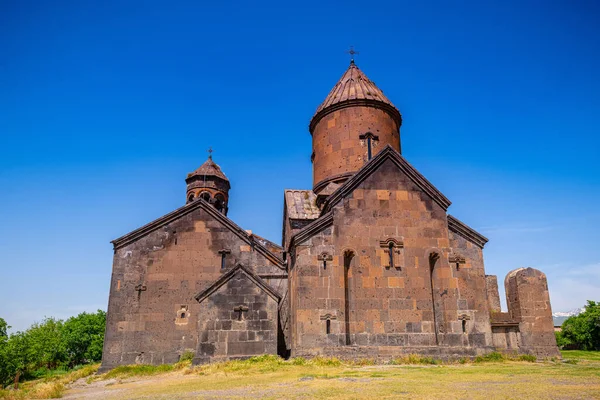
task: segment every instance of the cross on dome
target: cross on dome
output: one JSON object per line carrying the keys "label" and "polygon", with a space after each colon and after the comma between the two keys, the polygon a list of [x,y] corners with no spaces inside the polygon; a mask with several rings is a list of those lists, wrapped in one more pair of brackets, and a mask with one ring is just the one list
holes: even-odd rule
{"label": "cross on dome", "polygon": [[351,58],[350,63],[351,65],[354,64],[354,56],[355,54],[359,54],[359,52],[355,51],[353,46],[350,46],[350,51],[349,49],[346,53],[350,55]]}

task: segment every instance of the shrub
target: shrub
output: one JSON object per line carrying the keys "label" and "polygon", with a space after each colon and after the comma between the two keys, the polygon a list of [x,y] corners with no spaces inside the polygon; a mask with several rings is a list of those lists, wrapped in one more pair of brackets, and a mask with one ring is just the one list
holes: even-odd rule
{"label": "shrub", "polygon": [[518,358],[520,361],[535,362],[537,361],[537,357],[533,355],[525,354],[524,355],[520,355]]}
{"label": "shrub", "polygon": [[481,356],[477,356],[474,361],[478,363],[483,362],[502,362],[506,360],[506,358],[502,353],[496,352],[491,352],[491,353]]}
{"label": "shrub", "polygon": [[180,357],[180,361],[192,361],[195,356],[195,353],[191,351],[185,351]]}

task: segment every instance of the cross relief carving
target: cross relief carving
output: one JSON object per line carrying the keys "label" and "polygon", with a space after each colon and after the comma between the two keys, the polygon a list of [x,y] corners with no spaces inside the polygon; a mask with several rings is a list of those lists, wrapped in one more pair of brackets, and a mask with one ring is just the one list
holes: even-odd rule
{"label": "cross relief carving", "polygon": [[454,254],[449,257],[449,263],[455,265],[457,270],[461,269],[460,268],[460,264],[465,264],[466,262],[466,258],[458,254]]}
{"label": "cross relief carving", "polygon": [[243,305],[239,305],[239,306],[233,308],[234,312],[238,312],[238,321],[241,321],[242,319],[242,313],[246,312],[250,309],[247,306]]}
{"label": "cross relief carving", "polygon": [[328,252],[324,252],[320,254],[317,257],[318,260],[323,262],[323,268],[326,269],[327,267],[327,261],[331,261],[333,260],[333,256],[332,255],[327,253]]}
{"label": "cross relief carving", "polygon": [[139,292],[138,293],[138,300],[140,299],[142,290],[143,291],[146,291],[147,289],[146,285],[140,284],[139,284],[135,286],[135,291]]}
{"label": "cross relief carving", "polygon": [[383,241],[380,241],[380,247],[384,249],[384,253],[388,255],[388,264],[386,267],[387,269],[394,268],[401,271],[402,262],[401,255],[402,257],[403,242],[393,238],[389,238]]}

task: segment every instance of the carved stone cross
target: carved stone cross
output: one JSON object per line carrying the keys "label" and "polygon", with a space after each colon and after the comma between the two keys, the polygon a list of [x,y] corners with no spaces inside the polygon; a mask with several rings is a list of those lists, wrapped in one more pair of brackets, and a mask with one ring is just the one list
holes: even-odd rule
{"label": "carved stone cross", "polygon": [[456,254],[449,257],[449,263],[454,264],[456,265],[456,269],[459,270],[460,268],[460,264],[464,264],[466,263],[466,259],[463,257],[457,254]]}
{"label": "carved stone cross", "polygon": [[146,291],[147,289],[146,285],[140,284],[138,284],[135,288],[135,289],[138,293],[138,300],[140,299],[142,290],[143,291]]}
{"label": "carved stone cross", "polygon": [[319,261],[323,261],[323,268],[326,269],[327,267],[327,261],[331,261],[333,260],[333,256],[325,252],[323,252],[323,253],[317,256],[317,258]]}
{"label": "carved stone cross", "polygon": [[238,321],[241,321],[242,319],[242,314],[243,312],[247,312],[249,309],[248,307],[243,305],[239,305],[233,309],[235,311],[233,312],[238,312]]}

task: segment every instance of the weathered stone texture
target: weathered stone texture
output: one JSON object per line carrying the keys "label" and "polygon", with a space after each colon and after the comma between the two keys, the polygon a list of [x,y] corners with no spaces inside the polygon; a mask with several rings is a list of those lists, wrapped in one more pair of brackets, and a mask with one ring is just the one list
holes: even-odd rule
{"label": "weathered stone texture", "polygon": [[235,359],[241,359],[262,354],[277,354],[278,316],[278,305],[280,297],[272,294],[264,288],[265,282],[259,285],[248,276],[242,269],[238,269],[232,276],[213,292],[200,299],[199,316],[199,343],[194,362],[201,363],[218,360]]}
{"label": "weathered stone texture", "polygon": [[501,306],[498,287],[497,276],[493,275],[485,275],[486,283],[486,288],[488,304],[489,309],[490,313],[501,313]]}
{"label": "weathered stone texture", "polygon": [[508,306],[511,317],[519,322],[520,340],[520,351],[530,353],[542,357],[559,357],[560,354],[556,345],[551,308],[546,277],[541,271],[531,268],[520,268],[509,273],[505,280],[505,284]]}
{"label": "weathered stone texture", "polygon": [[[445,210],[390,161],[386,161],[337,205],[333,208],[333,225],[296,246],[296,256],[290,272],[290,290],[297,295],[292,300],[292,354],[321,354],[332,346],[357,346],[372,347],[399,346],[405,348],[399,352],[425,346],[491,346],[491,337],[485,292],[485,281],[480,249],[471,251],[472,246],[454,237],[456,243],[464,246],[463,253],[474,257],[458,271],[448,263],[449,257],[452,253]],[[392,267],[387,243],[392,239],[398,244],[394,249]],[[329,265],[323,265],[318,256],[325,253],[333,255]],[[330,333],[326,335],[327,315],[335,317],[329,321]],[[430,254],[439,254],[431,269]],[[466,320],[463,331],[461,316]],[[350,251],[353,257],[345,257]]]}
{"label": "weathered stone texture", "polygon": [[368,161],[367,155],[368,145],[365,140],[360,140],[360,135],[370,131],[379,138],[373,142],[372,156],[376,154],[388,144],[398,151],[400,150],[400,137],[398,124],[386,111],[372,107],[361,106],[357,107],[344,108],[333,112],[325,116],[316,126],[313,133],[313,150],[314,154],[313,167],[313,187],[322,187],[322,183],[337,177],[342,178],[357,171]]}
{"label": "weathered stone texture", "polygon": [[[225,272],[239,264],[246,266],[259,275],[264,275],[276,291],[283,292],[288,288],[286,274],[274,261],[257,250],[250,238],[240,229],[233,229],[225,224],[226,218],[206,211],[209,205],[198,199],[178,211],[182,216],[156,228],[115,250],[109,302],[103,362],[104,370],[116,365],[134,363],[156,363],[175,362],[184,351],[196,351],[198,344],[198,325],[202,306],[193,297],[214,282]],[[221,269],[222,257],[219,251],[225,249],[229,251]],[[182,307],[186,310],[186,317],[180,319]]]}

